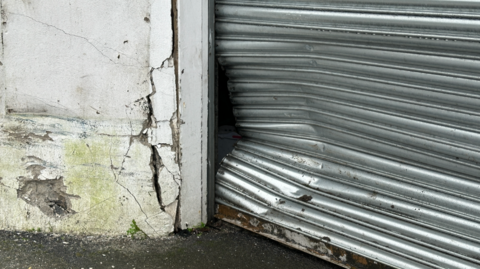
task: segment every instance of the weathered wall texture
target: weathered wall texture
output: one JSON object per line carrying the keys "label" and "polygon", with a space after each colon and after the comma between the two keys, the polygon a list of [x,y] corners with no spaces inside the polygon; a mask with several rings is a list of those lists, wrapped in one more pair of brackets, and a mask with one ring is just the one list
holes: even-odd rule
{"label": "weathered wall texture", "polygon": [[2,14],[0,68],[0,229],[21,230],[40,228],[45,231],[96,234],[125,234],[133,219],[149,236],[161,236],[172,232],[176,219],[181,180],[178,166],[177,97],[174,62],[171,0],[130,1],[106,0],[102,1],[0,0]]}

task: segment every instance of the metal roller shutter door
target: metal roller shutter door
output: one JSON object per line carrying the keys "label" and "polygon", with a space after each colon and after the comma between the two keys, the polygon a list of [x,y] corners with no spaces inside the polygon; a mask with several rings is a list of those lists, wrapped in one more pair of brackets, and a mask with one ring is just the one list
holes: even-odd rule
{"label": "metal roller shutter door", "polygon": [[392,267],[405,268],[480,268],[480,1],[333,1],[311,0],[292,1],[280,0],[217,0],[216,5],[216,52],[229,77],[229,88],[239,131],[243,138],[232,153],[224,159],[216,177],[216,202],[249,214],[263,221],[280,225]]}

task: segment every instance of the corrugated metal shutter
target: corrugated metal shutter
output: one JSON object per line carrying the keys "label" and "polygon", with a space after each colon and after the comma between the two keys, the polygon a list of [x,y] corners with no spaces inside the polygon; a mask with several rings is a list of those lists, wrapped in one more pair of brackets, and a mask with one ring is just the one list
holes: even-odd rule
{"label": "corrugated metal shutter", "polygon": [[217,202],[320,239],[328,237],[332,244],[392,266],[402,268],[480,268],[480,1],[402,1],[358,0],[340,1],[304,0],[298,1],[276,0],[220,0],[216,6],[217,54],[230,79],[229,87],[239,130],[243,137],[232,154],[225,158],[217,176],[216,190]]}

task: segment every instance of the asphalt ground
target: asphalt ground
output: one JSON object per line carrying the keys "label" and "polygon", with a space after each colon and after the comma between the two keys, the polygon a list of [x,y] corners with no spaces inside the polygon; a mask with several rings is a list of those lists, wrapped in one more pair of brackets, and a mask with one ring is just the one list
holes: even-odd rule
{"label": "asphalt ground", "polygon": [[34,232],[22,232],[0,231],[0,269],[65,269],[69,268],[82,269],[93,269],[114,268],[118,269],[161,268],[245,268],[249,269],[290,268],[307,268],[336,269],[340,267],[250,232],[224,222],[218,221],[215,228],[207,228],[200,232],[193,233],[185,231],[168,237],[158,239],[132,239],[126,235],[121,237],[91,236],[77,236],[53,234]]}

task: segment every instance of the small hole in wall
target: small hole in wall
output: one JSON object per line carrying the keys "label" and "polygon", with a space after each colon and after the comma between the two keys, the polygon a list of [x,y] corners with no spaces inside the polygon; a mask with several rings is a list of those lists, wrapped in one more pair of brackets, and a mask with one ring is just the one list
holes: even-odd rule
{"label": "small hole in wall", "polygon": [[144,17],[144,21],[148,23],[150,22],[150,19],[148,17]]}
{"label": "small hole in wall", "polygon": [[236,119],[233,112],[234,107],[233,106],[228,86],[228,79],[226,70],[218,63],[217,84],[217,153],[216,151],[217,159],[217,169],[219,168],[219,164],[225,156],[232,152],[235,145],[241,137],[236,128]]}

